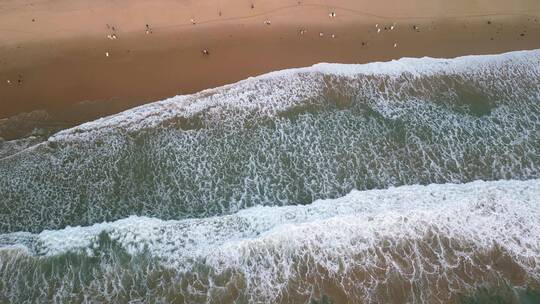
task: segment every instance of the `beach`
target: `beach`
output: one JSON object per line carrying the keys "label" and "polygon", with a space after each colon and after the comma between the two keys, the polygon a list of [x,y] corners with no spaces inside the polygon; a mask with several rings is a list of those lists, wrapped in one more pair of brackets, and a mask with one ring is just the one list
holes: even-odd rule
{"label": "beach", "polygon": [[540,1],[454,0],[353,1],[163,0],[152,1],[4,0],[0,2],[0,303],[304,303],[308,304],[375,303],[540,303],[540,131]]}
{"label": "beach", "polygon": [[446,58],[472,54],[486,54],[540,47],[540,2],[533,0],[509,1],[441,1],[421,0],[393,3],[362,1],[222,1],[82,1],[43,1],[11,0],[0,3],[0,118],[43,109],[51,116],[49,120],[67,127],[120,111],[141,104],[231,83],[253,76],[280,69],[307,66],[320,62],[359,63],[425,56]]}

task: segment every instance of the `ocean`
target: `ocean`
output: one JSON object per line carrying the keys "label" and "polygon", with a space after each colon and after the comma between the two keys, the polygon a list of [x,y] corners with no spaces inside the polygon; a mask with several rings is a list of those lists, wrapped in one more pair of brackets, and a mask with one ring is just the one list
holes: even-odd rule
{"label": "ocean", "polygon": [[53,134],[45,141],[14,149],[10,142],[0,143],[0,303],[493,303],[535,303],[540,297],[540,49],[493,55],[469,56],[452,59],[406,58],[390,62],[352,65],[322,63],[311,67],[274,72],[222,87],[155,102]]}

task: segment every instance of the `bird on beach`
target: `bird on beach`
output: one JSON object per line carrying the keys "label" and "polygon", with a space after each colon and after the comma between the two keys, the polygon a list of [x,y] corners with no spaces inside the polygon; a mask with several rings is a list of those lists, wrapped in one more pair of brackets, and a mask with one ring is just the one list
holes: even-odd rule
{"label": "bird on beach", "polygon": [[107,38],[111,40],[115,40],[119,37],[116,34],[116,30],[115,26],[112,26],[108,24],[106,24],[107,29],[111,30],[112,32],[112,33],[107,35]]}
{"label": "bird on beach", "polygon": [[206,56],[210,55],[209,51],[206,49],[204,49],[201,51],[204,56]]}

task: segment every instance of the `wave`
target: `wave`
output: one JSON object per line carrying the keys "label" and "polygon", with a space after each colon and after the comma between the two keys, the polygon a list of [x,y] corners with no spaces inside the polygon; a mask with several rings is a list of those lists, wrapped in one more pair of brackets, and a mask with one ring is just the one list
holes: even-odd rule
{"label": "wave", "polygon": [[176,97],[137,108],[57,133],[44,142],[0,160],[0,232],[28,231],[33,232],[116,220],[132,215],[155,217],[167,220],[228,214],[256,205],[276,206],[308,204],[316,200],[340,197],[354,189],[362,190],[410,184],[461,183],[475,180],[522,179],[539,178],[540,126],[540,50],[485,56],[470,56],[453,59],[403,59],[391,62],[360,65],[319,64],[308,68],[280,71],[192,95]]}
{"label": "wave", "polygon": [[540,201],[540,179],[524,181],[475,182],[457,185],[404,186],[385,190],[354,191],[338,199],[320,200],[306,206],[252,207],[234,214],[208,218],[171,221],[135,216],[113,222],[33,234],[20,232],[0,235],[0,244],[9,245],[0,251],[0,297],[18,303],[29,297],[43,301],[76,301],[85,297],[86,301],[118,302],[123,301],[169,302],[173,300],[192,303],[245,302],[302,303],[324,294],[338,302],[386,303],[397,299],[401,302],[455,302],[458,296],[479,286],[499,286],[502,282],[517,286],[540,287]]}
{"label": "wave", "polygon": [[[540,75],[539,61],[540,49],[530,51],[518,51],[497,55],[478,55],[458,57],[454,59],[419,58],[404,58],[387,62],[378,62],[363,64],[334,64],[322,63],[306,68],[291,69],[273,72],[257,77],[251,77],[238,83],[204,91],[198,94],[178,96],[158,102],[142,106],[63,131],[52,137],[50,141],[69,141],[98,136],[121,129],[125,131],[137,131],[158,126],[170,120],[194,118],[204,112],[206,120],[242,119],[249,115],[274,116],[282,112],[328,95],[328,90],[335,90],[334,94],[367,97],[389,101],[389,98],[403,100],[419,95],[435,96],[442,93],[429,91],[439,85],[449,91],[456,88],[447,86],[458,83],[450,81],[446,82],[443,76],[463,77],[480,77],[471,81],[481,85],[468,87],[478,89],[478,95],[487,94],[479,97],[495,97],[498,90],[504,91],[507,95],[520,97],[517,88],[528,87],[538,98],[538,84],[532,81]],[[503,81],[506,85],[502,86],[485,79],[492,76],[504,77]],[[230,111],[237,111],[242,115],[229,116],[224,114]],[[482,100],[467,100],[471,105]],[[433,80],[433,83],[423,83],[422,80]],[[343,84],[348,87],[344,88],[338,84]],[[454,95],[460,92],[450,92]],[[211,123],[205,120],[205,125]],[[375,85],[386,86],[382,88]]]}

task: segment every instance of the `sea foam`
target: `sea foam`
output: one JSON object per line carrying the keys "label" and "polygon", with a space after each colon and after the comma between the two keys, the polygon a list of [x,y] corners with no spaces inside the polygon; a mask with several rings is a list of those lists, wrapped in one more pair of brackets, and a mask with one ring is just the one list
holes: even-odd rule
{"label": "sea foam", "polygon": [[0,159],[0,232],[12,232],[0,235],[0,302],[70,302],[306,303],[325,294],[337,303],[387,303],[397,300],[420,303],[455,302],[459,295],[480,286],[497,288],[503,284],[540,288],[540,159],[540,101],[540,49],[496,55],[459,57],[455,59],[407,58],[391,62],[360,65],[319,64],[311,67],[274,72],[219,88],[149,104],[54,134],[48,141]]}
{"label": "sea foam", "polygon": [[[99,238],[104,233],[133,256],[145,253],[163,267],[179,274],[177,280],[195,275],[198,279],[198,291],[188,288],[177,291],[196,302],[220,302],[216,294],[225,283],[217,283],[224,277],[239,288],[236,297],[251,302],[278,302],[287,299],[305,299],[313,294],[330,293],[337,288],[347,300],[355,303],[363,299],[367,302],[387,301],[400,295],[407,301],[447,301],[481,283],[496,283],[503,279],[514,285],[538,285],[540,281],[540,200],[540,180],[517,181],[475,182],[458,185],[405,186],[383,190],[355,191],[341,198],[317,201],[308,206],[256,207],[240,211],[236,214],[210,218],[169,221],[143,217],[131,217],[110,223],[102,223],[87,227],[71,227],[56,231],[44,231],[38,234],[15,233],[1,236],[0,242],[7,243],[15,239],[26,239],[30,256],[25,259],[39,259],[34,263],[43,263],[56,256],[72,252],[91,257],[109,256],[105,249],[97,252]],[[0,261],[5,269],[12,259],[20,259],[20,254],[3,256]],[[99,266],[112,270],[122,266],[120,259]],[[68,280],[67,273],[53,273],[54,280]],[[112,279],[96,277],[89,287],[99,283]],[[5,273],[3,279],[17,280],[17,274]],[[134,276],[145,269],[136,269]],[[197,292],[206,295],[197,299]],[[77,271],[78,263],[71,266]],[[400,291],[392,290],[400,285]]]}
{"label": "sea foam", "polygon": [[[104,132],[120,129],[132,131],[155,127],[167,120],[180,117],[188,118],[208,109],[217,111],[221,108],[236,108],[243,112],[254,109],[260,115],[274,115],[306,100],[324,95],[324,76],[339,76],[349,78],[379,76],[398,78],[405,75],[412,78],[428,77],[438,75],[465,75],[482,77],[486,74],[499,74],[507,80],[509,86],[520,81],[520,77],[533,78],[540,78],[540,50],[529,51],[517,51],[496,55],[477,55],[465,56],[452,59],[425,58],[404,58],[387,62],[378,62],[363,64],[340,64],[320,63],[310,67],[276,71],[217,88],[205,90],[194,95],[182,95],[138,107],[66,130],[62,131],[51,137],[49,141],[66,141],[95,136]],[[497,71],[496,66],[505,71]]]}
{"label": "sea foam", "polygon": [[411,184],[460,183],[479,180],[540,178],[540,133],[537,128],[540,123],[540,50],[485,56],[471,56],[454,59],[404,59],[392,62],[361,65],[322,64],[307,68],[275,72],[223,87],[150,104],[57,133],[46,142],[0,160],[0,232],[28,231],[33,232],[116,220],[133,215],[170,219],[192,218],[228,214],[256,205],[277,206],[311,203],[315,200],[340,197],[354,189],[362,190]]}

